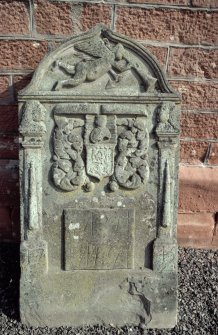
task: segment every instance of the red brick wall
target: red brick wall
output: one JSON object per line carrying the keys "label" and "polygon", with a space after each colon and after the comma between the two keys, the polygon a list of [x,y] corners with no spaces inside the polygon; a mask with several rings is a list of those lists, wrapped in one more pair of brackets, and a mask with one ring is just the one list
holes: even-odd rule
{"label": "red brick wall", "polygon": [[206,1],[202,0],[106,0],[103,4],[98,1],[91,1],[17,0],[0,0],[0,7],[0,166],[0,240],[19,241],[19,210],[18,165],[17,91],[26,86],[30,79],[32,73],[46,52],[55,47],[63,38],[89,29],[99,22],[105,23],[114,30],[136,39],[150,50],[158,60],[165,71],[173,87],[182,94],[181,137],[180,192],[178,238],[180,245],[199,247],[217,247],[216,221],[218,225],[218,112],[216,108],[216,102],[218,94],[217,67],[218,49],[216,45],[218,17],[218,4],[217,0]]}

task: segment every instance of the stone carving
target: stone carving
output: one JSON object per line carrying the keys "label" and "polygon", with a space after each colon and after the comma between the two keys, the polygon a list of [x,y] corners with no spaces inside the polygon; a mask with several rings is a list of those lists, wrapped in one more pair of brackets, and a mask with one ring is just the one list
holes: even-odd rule
{"label": "stone carving", "polygon": [[176,127],[173,121],[173,115],[175,108],[175,103],[167,102],[169,103],[161,103],[163,104],[159,107],[158,122],[159,120],[157,127],[156,126],[156,131],[158,134],[161,133],[179,133],[179,131],[178,127]]}
{"label": "stone carving", "polygon": [[103,142],[111,139],[111,133],[110,131],[107,127],[106,125],[107,123],[107,116],[101,115],[99,115],[95,117],[95,123],[96,125],[90,134],[90,142],[94,143]]}
{"label": "stone carving", "polygon": [[39,272],[38,276],[40,276],[48,271],[48,259],[47,244],[46,242],[42,240],[37,240],[37,245],[33,248],[29,248],[30,243],[26,241],[22,243],[21,248],[21,257],[20,261],[22,269],[23,268],[28,268],[28,263],[35,267]]}
{"label": "stone carving", "polygon": [[82,59],[74,66],[69,65],[62,62],[61,61],[57,62],[57,65],[69,74],[74,76],[72,79],[64,80],[57,83],[56,90],[58,90],[63,87],[73,87],[77,86],[81,84],[85,81],[94,81],[99,78],[103,75],[108,72],[114,80],[118,80],[118,76],[114,70],[118,71],[120,73],[127,70],[131,68],[131,67],[127,60],[124,59],[124,50],[123,46],[119,42],[116,46],[112,46],[107,39],[102,39],[93,39],[93,41],[86,41],[74,44],[74,48],[82,53],[80,54]]}
{"label": "stone carving", "polygon": [[158,238],[155,242],[154,249],[153,270],[157,272],[166,273],[175,272],[177,269],[178,258],[177,253],[177,245],[175,241],[171,243],[164,243],[159,239]]}
{"label": "stone carving", "polygon": [[104,209],[96,208],[91,210],[68,209],[64,210],[65,224],[65,270],[84,270],[91,269],[95,270],[100,269],[123,269],[132,268],[133,264],[133,239],[132,239],[134,220],[134,209]]}
{"label": "stone carving", "polygon": [[53,160],[55,161],[53,164],[53,179],[56,186],[62,190],[67,191],[71,191],[75,190],[80,186],[84,184],[86,176],[84,162],[81,155],[83,150],[82,125],[83,126],[85,121],[77,119],[72,119],[70,123],[67,118],[55,116],[56,127],[54,133],[54,151]]}
{"label": "stone carving", "polygon": [[122,130],[118,138],[118,154],[116,159],[115,168],[114,179],[112,182],[112,191],[114,189],[116,181],[120,186],[130,189],[136,189],[147,181],[149,176],[149,170],[146,153],[148,148],[149,140],[148,132],[145,126],[144,120],[141,118],[137,118],[133,119],[129,119],[121,120],[120,127]]}
{"label": "stone carving", "polygon": [[38,207],[39,205],[37,197],[37,185],[38,181],[36,180],[37,174],[37,172],[35,167],[32,162],[31,164],[30,162],[29,171],[29,217],[29,227],[27,227],[31,230],[39,229],[40,227],[40,225],[38,215],[39,209]]}
{"label": "stone carving", "polygon": [[34,74],[32,82],[19,94],[21,122],[19,130],[20,134],[21,236],[21,262],[20,311],[22,322],[34,326],[69,326],[80,327],[84,322],[88,325],[103,324],[112,324],[116,327],[126,325],[140,325],[141,329],[154,328],[170,328],[176,325],[177,264],[176,219],[178,190],[179,98],[168,84],[156,60],[138,43],[101,26],[88,32],[69,39],[45,57]]}
{"label": "stone carving", "polygon": [[38,101],[33,100],[25,103],[22,110],[21,122],[20,123],[19,130],[22,135],[25,136],[25,141],[23,141],[23,144],[40,145],[46,132],[46,127],[44,122],[45,120],[45,114],[46,110],[42,104]]}
{"label": "stone carving", "polygon": [[100,180],[104,177],[113,175],[114,169],[114,153],[116,142],[116,128],[115,117],[113,116],[97,115],[99,116],[86,116],[86,133],[85,137],[86,149],[86,166],[87,174],[95,177]]}
{"label": "stone carving", "polygon": [[[114,191],[118,190],[119,186],[130,189],[136,189],[147,182],[149,175],[149,169],[147,161],[147,150],[149,142],[149,136],[145,124],[145,120],[140,117],[117,120],[115,116],[97,115],[98,116],[87,115],[85,121],[80,119],[71,119],[61,116],[55,116],[56,127],[54,133],[54,152],[53,159],[55,162],[53,165],[53,179],[56,186],[65,191],[74,191],[80,186],[85,186],[84,191],[91,191],[94,186],[93,181],[91,185],[88,176],[92,176],[100,180],[105,177],[112,177],[109,184],[111,190]],[[119,135],[117,139],[117,124],[119,129]],[[85,132],[80,130],[85,128]],[[84,152],[84,144],[86,149]],[[115,148],[117,153],[115,155]]]}
{"label": "stone carving", "polygon": [[168,161],[166,161],[165,170],[165,181],[163,205],[163,211],[162,222],[162,226],[166,228],[169,227],[172,220],[171,219],[171,179],[170,174],[169,165]]}
{"label": "stone carving", "polygon": [[145,283],[143,279],[139,279],[132,277],[128,278],[129,285],[129,289],[128,291],[131,295],[135,295],[138,296],[144,308],[144,315],[139,315],[140,321],[139,325],[142,329],[146,329],[148,325],[152,318],[151,313],[151,301],[146,297],[145,290]]}
{"label": "stone carving", "polygon": [[90,82],[94,81],[108,73],[110,79],[106,85],[105,89],[109,89],[120,83],[123,78],[122,73],[133,70],[139,75],[147,91],[154,90],[154,86],[157,80],[150,75],[151,74],[141,71],[139,71],[140,65],[135,63],[128,52],[120,42],[114,45],[110,43],[108,39],[103,36],[96,36],[91,39],[79,42],[74,44],[74,56],[79,60],[73,65],[72,65],[61,60],[56,61],[56,66],[58,67],[71,77],[70,79],[61,80],[56,83],[54,89],[57,91],[66,88],[72,88],[80,85],[85,82]]}

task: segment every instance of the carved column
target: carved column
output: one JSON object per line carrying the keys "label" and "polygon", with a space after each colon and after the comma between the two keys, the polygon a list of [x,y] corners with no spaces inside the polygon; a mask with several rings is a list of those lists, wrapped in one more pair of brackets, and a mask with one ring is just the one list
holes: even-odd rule
{"label": "carved column", "polygon": [[[47,267],[47,247],[46,243],[42,238],[42,158],[41,150],[44,144],[44,137],[46,132],[46,128],[44,122],[46,108],[37,101],[31,101],[24,104],[21,111],[22,113],[20,127],[19,126],[21,148],[20,153],[20,161],[22,165],[20,168],[20,176],[21,194],[23,206],[21,206],[21,219],[23,222],[23,229],[21,233],[22,244],[21,248],[23,256],[23,265],[28,262],[32,265],[40,265],[36,258],[40,258],[40,262],[42,262],[43,272]],[[29,241],[31,241],[31,250],[29,250]]]}
{"label": "carved column", "polygon": [[158,210],[158,219],[159,225],[157,233],[157,237],[154,248],[154,257],[153,266],[155,271],[164,272],[176,271],[177,263],[177,256],[175,260],[177,245],[175,226],[177,214],[177,196],[178,190],[174,189],[177,184],[178,174],[178,158],[177,151],[179,130],[172,120],[173,113],[175,109],[175,103],[168,103],[162,105],[159,110],[159,122],[156,129],[156,134],[158,138],[159,164],[159,187]]}

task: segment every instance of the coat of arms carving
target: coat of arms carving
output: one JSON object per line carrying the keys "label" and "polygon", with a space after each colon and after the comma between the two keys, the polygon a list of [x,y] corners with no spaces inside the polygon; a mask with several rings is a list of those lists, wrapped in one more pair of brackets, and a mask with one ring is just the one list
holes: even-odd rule
{"label": "coat of arms carving", "polygon": [[114,115],[98,115],[88,115],[84,118],[75,118],[57,115],[54,116],[56,125],[53,137],[54,146],[53,165],[52,169],[54,184],[63,191],[73,191],[80,187],[84,187],[84,190],[88,191],[94,188],[96,182],[101,181],[105,176],[109,178],[108,186],[112,191],[116,191],[120,186],[129,189],[135,189],[146,183],[149,175],[149,168],[147,160],[147,152],[149,140],[145,117],[126,118],[118,117]]}

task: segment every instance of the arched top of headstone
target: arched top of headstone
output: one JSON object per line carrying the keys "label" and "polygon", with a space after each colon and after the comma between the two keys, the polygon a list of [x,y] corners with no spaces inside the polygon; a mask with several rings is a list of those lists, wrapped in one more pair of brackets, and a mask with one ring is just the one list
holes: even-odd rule
{"label": "arched top of headstone", "polygon": [[65,97],[69,100],[78,97],[86,99],[92,97],[104,97],[110,99],[117,99],[130,96],[145,97],[149,96],[177,100],[178,96],[169,85],[166,80],[163,72],[155,59],[143,46],[128,38],[119,34],[113,32],[109,29],[101,25],[97,25],[95,28],[87,32],[69,39],[49,54],[42,60],[37,69],[30,84],[25,89],[20,92],[20,98],[30,97],[43,97],[47,100],[50,97]]}

